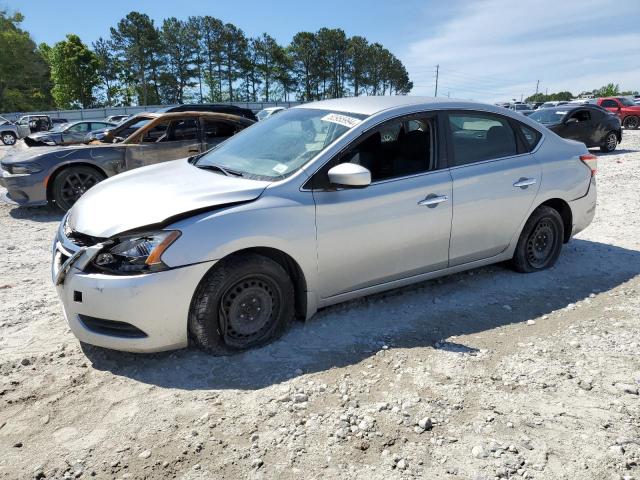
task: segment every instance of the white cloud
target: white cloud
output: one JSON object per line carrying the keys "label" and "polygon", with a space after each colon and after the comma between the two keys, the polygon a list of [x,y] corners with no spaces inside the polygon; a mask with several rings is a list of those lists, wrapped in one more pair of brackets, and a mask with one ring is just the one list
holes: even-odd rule
{"label": "white cloud", "polygon": [[458,4],[450,20],[438,26],[431,36],[410,44],[402,58],[415,85],[413,94],[433,95],[435,65],[440,64],[439,95],[450,93],[452,97],[471,98],[488,101],[506,100],[535,93],[536,81],[540,79],[540,90],[552,92],[566,90],[577,93],[599,87],[610,82],[619,83],[622,89],[640,89],[640,8],[637,1],[611,0],[574,1],[544,0],[514,2],[510,0],[486,0],[482,2]]}

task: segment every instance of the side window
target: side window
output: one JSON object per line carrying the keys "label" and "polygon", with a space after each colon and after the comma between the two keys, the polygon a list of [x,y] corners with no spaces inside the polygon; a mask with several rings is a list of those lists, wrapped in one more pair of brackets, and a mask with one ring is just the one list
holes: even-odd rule
{"label": "side window", "polygon": [[216,121],[208,119],[204,119],[203,125],[204,125],[204,137],[205,142],[215,140],[215,139],[226,138],[234,135],[236,129],[234,125],[228,122]]}
{"label": "side window", "polygon": [[95,130],[107,128],[109,126],[105,123],[99,122],[92,122],[91,127],[92,130]]}
{"label": "side window", "polygon": [[617,108],[618,106],[618,104],[613,100],[607,99],[609,100],[603,100],[601,106],[605,108]]}
{"label": "side window", "polygon": [[515,134],[506,118],[496,115],[477,113],[452,113],[448,115],[449,121],[449,127],[453,149],[453,157],[452,166],[461,166],[481,161],[516,155],[517,151],[517,146]]}
{"label": "side window", "polygon": [[572,114],[570,118],[574,119],[578,122],[585,122],[590,120],[591,119],[590,112],[586,110],[578,110]]}
{"label": "side window", "polygon": [[542,135],[536,130],[532,128],[521,123],[517,123],[517,127],[520,131],[524,140],[525,145],[525,149],[530,152],[534,149],[540,140]]}
{"label": "side window", "polygon": [[198,140],[198,118],[189,118],[187,119],[173,121],[169,134],[169,141],[177,141]]}
{"label": "side window", "polygon": [[167,134],[169,122],[165,121],[158,124],[154,126],[150,129],[145,132],[141,140],[142,143],[151,143],[167,141]]}
{"label": "side window", "polygon": [[349,162],[358,164],[370,170],[373,182],[421,173],[433,169],[435,156],[434,151],[434,130],[432,121],[425,118],[417,118],[408,120],[389,122],[366,137],[342,157],[341,163]]}
{"label": "side window", "polygon": [[74,133],[88,132],[89,130],[89,123],[79,123],[69,128],[68,131]]}

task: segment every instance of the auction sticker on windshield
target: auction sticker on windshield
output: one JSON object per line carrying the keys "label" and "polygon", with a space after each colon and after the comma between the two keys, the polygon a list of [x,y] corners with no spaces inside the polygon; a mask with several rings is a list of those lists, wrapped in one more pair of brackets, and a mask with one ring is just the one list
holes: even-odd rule
{"label": "auction sticker on windshield", "polygon": [[330,113],[321,118],[320,120],[334,123],[345,126],[351,128],[355,126],[361,122],[361,120],[356,118],[345,115],[333,113]]}

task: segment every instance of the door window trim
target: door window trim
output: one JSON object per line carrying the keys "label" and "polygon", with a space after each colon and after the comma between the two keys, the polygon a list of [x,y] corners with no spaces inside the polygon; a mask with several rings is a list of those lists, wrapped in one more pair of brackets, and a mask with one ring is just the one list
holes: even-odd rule
{"label": "door window trim", "polygon": [[371,135],[383,129],[387,125],[397,122],[403,122],[419,118],[427,119],[436,131],[433,137],[435,152],[433,154],[433,158],[435,165],[435,169],[400,176],[373,181],[366,188],[373,187],[377,185],[408,179],[439,172],[447,168],[447,149],[444,140],[444,134],[442,124],[442,111],[428,110],[402,114],[402,115],[383,121],[362,132],[358,137],[344,147],[314,171],[301,187],[299,191],[325,191],[344,190],[349,188],[341,187],[337,187],[334,189],[328,190],[324,188],[317,188],[313,185],[318,175],[321,175],[327,166],[337,161],[351,149],[356,147]]}

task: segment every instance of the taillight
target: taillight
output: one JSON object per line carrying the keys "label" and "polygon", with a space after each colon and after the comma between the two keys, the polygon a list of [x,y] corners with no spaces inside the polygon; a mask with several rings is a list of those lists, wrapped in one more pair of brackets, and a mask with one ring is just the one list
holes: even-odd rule
{"label": "taillight", "polygon": [[597,169],[597,156],[592,154],[584,154],[579,157],[582,162],[591,170],[591,175],[592,177],[596,175]]}

